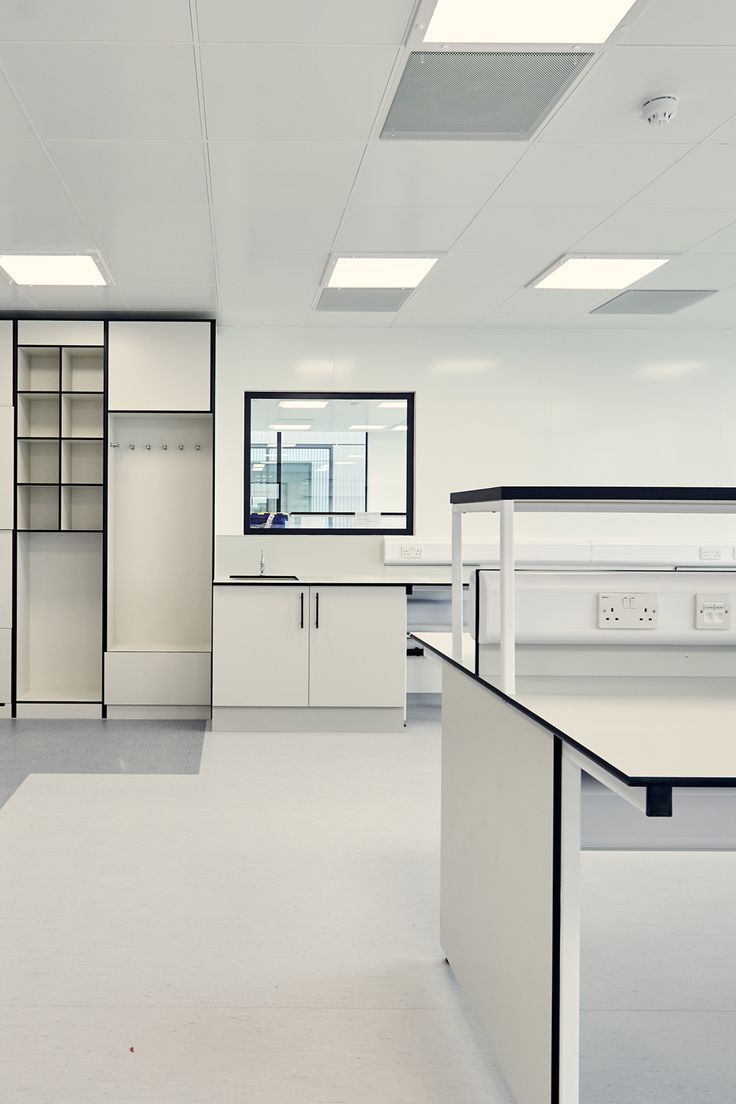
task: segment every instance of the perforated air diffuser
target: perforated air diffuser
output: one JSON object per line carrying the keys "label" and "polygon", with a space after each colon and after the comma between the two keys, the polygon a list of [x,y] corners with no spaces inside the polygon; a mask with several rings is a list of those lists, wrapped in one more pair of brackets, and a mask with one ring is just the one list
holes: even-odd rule
{"label": "perforated air diffuser", "polygon": [[388,312],[397,312],[414,289],[394,288],[325,288],[322,292],[316,308],[319,311]]}
{"label": "perforated air diffuser", "polygon": [[674,313],[715,294],[714,290],[628,290],[608,301],[589,313],[594,314],[667,314]]}
{"label": "perforated air diffuser", "polygon": [[389,139],[522,139],[530,136],[593,57],[593,53],[565,52],[426,51],[411,53],[380,137]]}

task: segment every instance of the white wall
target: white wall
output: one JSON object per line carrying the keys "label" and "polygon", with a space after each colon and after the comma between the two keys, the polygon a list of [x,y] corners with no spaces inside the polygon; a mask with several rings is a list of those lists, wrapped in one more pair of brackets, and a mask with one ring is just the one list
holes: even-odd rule
{"label": "white wall", "polygon": [[[423,539],[449,538],[448,497],[452,490],[501,484],[736,485],[736,331],[507,331],[472,329],[281,329],[224,327],[219,332],[217,372],[217,534],[242,534],[243,486],[243,392],[247,390],[387,390],[416,392],[416,533]],[[736,540],[736,520],[713,518],[527,515],[517,521],[520,536],[716,537]],[[373,559],[378,554],[368,538],[339,538],[355,562],[362,547]],[[470,519],[469,535],[491,535],[494,521]],[[292,563],[301,543],[317,538],[287,538]]]}

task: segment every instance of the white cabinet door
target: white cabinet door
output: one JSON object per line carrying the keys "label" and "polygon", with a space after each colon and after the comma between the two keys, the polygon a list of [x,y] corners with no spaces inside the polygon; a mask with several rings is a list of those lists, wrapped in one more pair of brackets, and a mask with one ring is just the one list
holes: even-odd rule
{"label": "white cabinet door", "polygon": [[11,530],[13,525],[14,467],[14,430],[13,407],[0,407],[0,530]]}
{"label": "white cabinet door", "polygon": [[403,707],[405,690],[406,646],[406,595],[403,587],[313,586],[311,590],[310,617],[310,705],[336,707]]}
{"label": "white cabinet door", "polygon": [[251,586],[216,586],[214,595],[213,674],[213,706],[252,707],[307,706],[309,685],[309,651],[308,588],[255,584]]}
{"label": "white cabinet door", "polygon": [[122,322],[109,323],[109,406],[111,410],[208,411],[210,407],[211,330],[209,322]]}

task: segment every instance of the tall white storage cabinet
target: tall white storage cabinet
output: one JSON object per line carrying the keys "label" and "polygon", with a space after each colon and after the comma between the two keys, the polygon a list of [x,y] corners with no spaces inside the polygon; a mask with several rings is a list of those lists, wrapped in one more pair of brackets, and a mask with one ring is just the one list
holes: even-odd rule
{"label": "tall white storage cabinet", "polygon": [[[9,456],[0,469],[0,701],[17,717],[209,716],[210,696],[212,537],[212,399],[214,324],[207,322],[155,322],[18,320],[0,350],[0,446]],[[1,357],[6,346],[10,352],[10,377]]]}
{"label": "tall white storage cabinet", "polygon": [[108,717],[209,717],[211,696],[211,595],[213,532],[213,337],[209,322],[110,322],[109,335],[108,562],[107,645],[105,661],[106,704]]}
{"label": "tall white storage cabinet", "polygon": [[0,717],[10,717],[12,709],[12,638],[13,572],[14,416],[13,397],[13,322],[0,320]]}

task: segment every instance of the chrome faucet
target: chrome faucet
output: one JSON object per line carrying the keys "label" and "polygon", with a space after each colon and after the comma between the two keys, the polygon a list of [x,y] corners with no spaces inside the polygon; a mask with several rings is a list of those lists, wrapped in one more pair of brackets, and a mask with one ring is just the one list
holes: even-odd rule
{"label": "chrome faucet", "polygon": [[265,562],[264,551],[262,547],[260,550],[260,563],[259,572],[262,577],[265,573]]}

